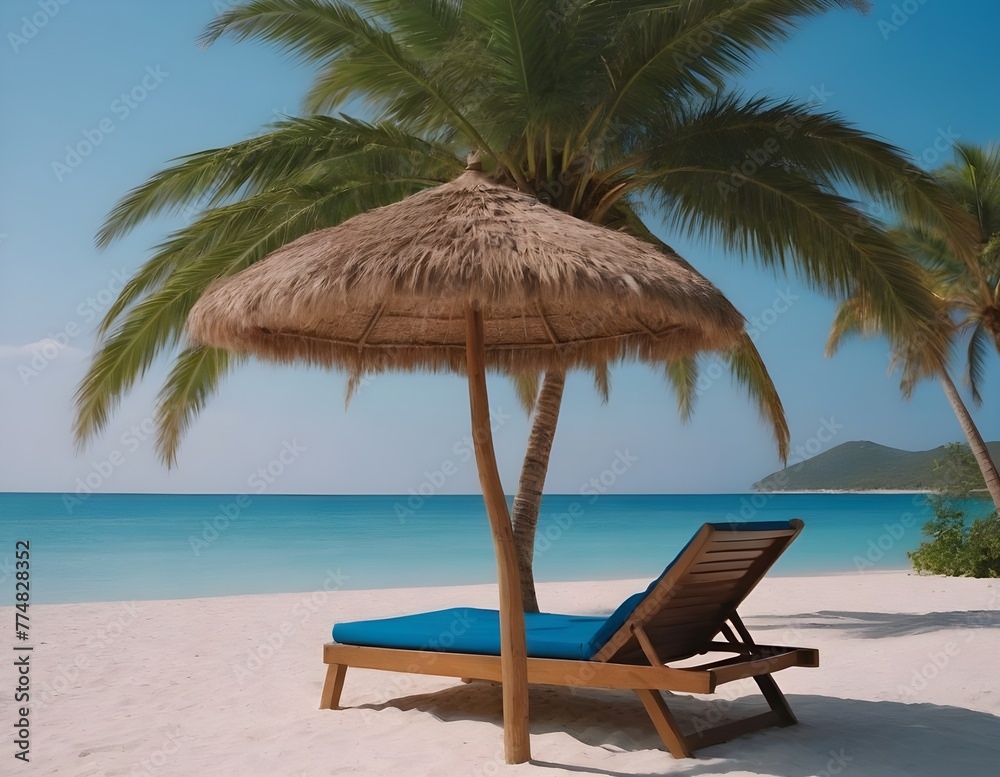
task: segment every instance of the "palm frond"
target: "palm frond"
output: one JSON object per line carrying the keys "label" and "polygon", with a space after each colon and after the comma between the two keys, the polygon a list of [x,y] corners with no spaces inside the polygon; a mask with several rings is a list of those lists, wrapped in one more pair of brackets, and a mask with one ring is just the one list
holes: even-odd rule
{"label": "palm frond", "polygon": [[162,350],[179,344],[186,315],[197,299],[197,293],[167,295],[154,295],[137,304],[126,319],[104,342],[93,357],[87,372],[77,389],[75,399],[74,437],[79,448],[105,428],[122,397],[146,372]]}
{"label": "palm frond", "polygon": [[749,335],[745,332],[739,344],[723,353],[735,386],[741,387],[757,407],[759,413],[772,429],[779,455],[783,463],[787,461],[790,448],[790,434],[781,399],[761,357]]}
{"label": "palm frond", "polygon": [[177,231],[156,248],[156,252],[130,279],[102,319],[97,333],[103,336],[136,300],[156,289],[173,270],[197,259],[217,246],[241,238],[268,223],[279,223],[287,211],[303,204],[320,204],[322,208],[303,212],[313,229],[333,226],[358,213],[393,202],[422,189],[452,177],[460,168],[459,160],[436,153],[426,156],[397,149],[391,153],[371,146],[349,159],[329,159],[275,184],[260,194],[246,197],[231,204],[207,210],[193,223]]}
{"label": "palm frond", "polygon": [[787,39],[803,21],[846,5],[838,0],[693,0],[683,3],[648,4],[646,11],[635,10],[614,26],[616,34],[608,46],[613,86],[606,100],[594,114],[602,117],[597,136],[602,136],[613,123],[628,123],[649,117],[651,107],[661,104],[665,98],[675,100],[696,96],[706,97],[721,91],[730,79],[747,70],[758,53],[771,50],[778,43]]}
{"label": "palm frond", "polygon": [[682,157],[707,161],[715,159],[741,171],[764,167],[797,171],[833,190],[847,188],[904,216],[910,224],[932,227],[946,240],[953,254],[969,256],[977,251],[978,227],[963,207],[929,174],[919,169],[904,151],[851,125],[835,114],[815,111],[811,106],[792,100],[777,101],[763,98],[745,100],[736,95],[725,95],[688,106],[664,106],[664,114],[648,140],[648,150],[655,165],[659,147],[663,147],[667,160]]}
{"label": "palm frond", "polygon": [[966,382],[969,387],[974,401],[977,405],[981,405],[983,400],[980,389],[985,378],[986,366],[986,353],[989,347],[989,336],[981,321],[974,321],[967,349],[966,372]]}
{"label": "palm frond", "polygon": [[[901,374],[900,388],[905,398],[909,398],[920,381],[939,374],[946,369],[948,349],[942,359],[941,355],[928,348],[926,341],[917,333],[912,333],[909,339],[890,339],[891,350],[888,371],[889,375],[899,368]],[[887,334],[885,325],[879,309],[863,298],[853,297],[839,303],[829,334],[826,350],[827,357],[835,355],[844,339],[855,336],[869,338]],[[942,309],[930,325],[938,328],[941,338],[950,350],[953,327]]]}
{"label": "palm frond", "polygon": [[880,312],[881,322],[889,337],[899,341],[910,340],[916,332],[926,343],[928,351],[942,357],[948,346],[941,331],[931,324],[939,316],[939,305],[914,263],[891,241],[883,228],[860,211],[853,202],[825,188],[796,171],[766,167],[751,171],[735,170],[716,160],[678,159],[671,170],[661,169],[648,184],[663,208],[669,224],[696,237],[712,236],[736,255],[752,258],[762,265],[785,270],[790,266],[814,287],[834,297],[860,296]]}
{"label": "palm frond", "polygon": [[825,349],[825,355],[829,358],[835,356],[844,340],[854,336],[865,337],[875,336],[878,332],[877,325],[872,314],[860,298],[855,297],[844,300],[838,304],[831,327]]}
{"label": "palm frond", "polygon": [[[272,192],[211,211],[185,230],[193,246],[190,251],[196,255],[172,269],[157,289],[123,311],[114,330],[109,327],[76,394],[75,438],[80,446],[104,428],[121,398],[146,371],[161,352],[180,343],[188,311],[212,281],[243,269],[296,237],[342,219],[343,211],[358,208],[359,185],[347,185],[336,191],[320,191],[302,188]],[[186,250],[182,240],[179,250]]]}
{"label": "palm frond", "polygon": [[[742,389],[754,403],[761,417],[771,428],[782,461],[786,461],[789,451],[790,435],[781,400],[763,361],[748,333],[744,333],[738,345],[718,355],[729,371],[734,385]],[[693,414],[696,400],[699,395],[698,384],[700,370],[697,357],[691,356],[671,360],[665,367],[665,375],[677,398],[679,415],[683,422],[689,421]]]}
{"label": "palm frond", "polygon": [[436,63],[414,58],[404,41],[397,41],[390,30],[374,17],[364,17],[353,7],[337,0],[251,0],[221,13],[209,26],[201,38],[207,45],[226,35],[241,41],[252,38],[267,41],[304,60],[320,65],[320,74],[306,101],[307,112],[322,112],[335,109],[353,97],[365,98],[384,117],[402,122],[424,114],[448,118],[466,137],[468,141],[496,160],[501,158],[467,117],[459,100],[467,86],[467,75],[459,67],[435,68]]}
{"label": "palm frond", "polygon": [[679,416],[682,422],[688,422],[692,417],[697,396],[697,385],[699,374],[699,369],[697,358],[693,356],[675,358],[665,365],[665,376],[677,399]]}
{"label": "palm frond", "polygon": [[397,0],[358,0],[355,4],[367,11],[369,16],[376,18],[398,39],[405,42],[412,51],[428,56],[438,56],[442,49],[453,43],[462,29],[464,3],[459,0],[430,0],[423,2],[401,2]]}
{"label": "palm frond", "polygon": [[929,271],[937,276],[948,279],[952,279],[962,276],[965,272],[965,264],[955,258],[945,238],[936,231],[925,226],[908,222],[890,231],[889,235],[908,255]]}
{"label": "palm frond", "polygon": [[1000,231],[991,236],[983,248],[981,254],[981,261],[984,273],[995,282],[1000,281]]}
{"label": "palm frond", "polygon": [[[270,42],[306,61],[324,61],[337,56],[355,44],[349,27],[344,24],[344,12],[353,10],[340,3],[331,3],[324,0],[250,0],[223,10],[208,26],[198,40],[204,46],[210,46],[225,35],[238,41],[256,38]],[[358,21],[364,21],[355,11]]]}
{"label": "palm frond", "polygon": [[944,187],[957,201],[962,203],[977,222],[980,230],[980,240],[985,241],[1000,230],[1000,145],[981,146],[970,142],[960,140],[954,146],[955,160],[945,165],[935,173]]}
{"label": "palm frond", "polygon": [[103,247],[131,231],[142,222],[160,215],[178,212],[186,206],[209,208],[297,181],[380,174],[389,177],[423,176],[435,181],[449,180],[463,168],[450,146],[437,139],[414,136],[389,123],[369,123],[346,117],[313,116],[306,118],[291,118],[275,123],[263,135],[225,147],[184,156],[130,192],[115,207],[104,222],[97,236],[98,245]]}
{"label": "palm frond", "polygon": [[230,371],[243,362],[246,358],[222,350],[201,346],[197,346],[183,350],[175,361],[168,377],[158,396],[155,418],[157,429],[157,450],[162,461],[170,468],[176,465],[180,442],[183,436],[212,395],[216,392],[221,381]]}

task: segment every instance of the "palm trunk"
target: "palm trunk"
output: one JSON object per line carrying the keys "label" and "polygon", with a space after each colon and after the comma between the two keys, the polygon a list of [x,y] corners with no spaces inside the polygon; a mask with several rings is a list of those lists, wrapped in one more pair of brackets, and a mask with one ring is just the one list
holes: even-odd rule
{"label": "palm trunk", "polygon": [[983,474],[987,487],[997,509],[1000,510],[1000,475],[990,455],[981,435],[950,377],[944,370],[940,374],[940,380],[944,391],[967,439],[971,450],[976,459]]}
{"label": "palm trunk", "polygon": [[539,612],[533,576],[533,560],[535,536],[551,449],[556,429],[565,381],[565,373],[556,371],[548,371],[545,376],[535,407],[532,425],[512,512],[513,530],[521,583],[524,612]]}

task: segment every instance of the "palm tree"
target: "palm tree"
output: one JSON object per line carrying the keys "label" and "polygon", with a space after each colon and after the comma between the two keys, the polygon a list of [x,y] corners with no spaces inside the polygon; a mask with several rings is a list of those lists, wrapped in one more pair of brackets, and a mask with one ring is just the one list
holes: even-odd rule
{"label": "palm tree", "polygon": [[[655,240],[640,214],[646,206],[674,232],[711,238],[728,252],[776,270],[790,266],[815,288],[836,297],[858,296],[880,312],[891,338],[921,333],[930,352],[944,353],[947,338],[928,323],[936,304],[905,254],[845,191],[881,201],[943,235],[960,256],[972,229],[966,213],[898,149],[800,101],[741,98],[726,88],[752,65],[754,56],[790,36],[800,22],[839,7],[865,8],[861,0],[371,0],[253,0],[221,13],[204,34],[206,44],[224,36],[268,42],[318,68],[304,105],[309,117],[284,119],[260,137],[183,158],[128,194],[110,214],[97,239],[104,246],[150,218],[196,205],[201,216],[169,237],[131,279],[101,323],[99,348],[77,392],[75,438],[82,445],[105,427],[120,400],[160,354],[179,346],[187,312],[212,281],[240,270],[301,235],[455,177],[467,152],[476,149],[493,176],[580,218]],[[157,401],[158,449],[167,465],[174,463],[182,434],[239,359],[209,348],[181,349]],[[559,402],[558,374],[544,379],[542,412],[536,413],[517,521],[529,554]],[[781,407],[750,339],[726,356],[735,375],[774,422],[780,446],[788,442]],[[666,369],[675,386],[691,388],[696,364],[691,360]],[[370,120],[331,114],[351,100],[364,101]]]}
{"label": "palm tree", "polygon": [[[524,376],[516,382],[521,403],[532,415],[532,424],[511,514],[522,585],[522,598],[526,612],[539,612],[535,587],[533,562],[535,539],[552,444],[554,439],[565,381],[565,373],[549,371],[539,387],[537,376]],[[790,435],[781,401],[762,360],[749,336],[744,334],[743,341],[736,347],[722,354],[722,362],[728,369],[735,384],[743,388],[755,403],[761,417],[771,425],[781,460],[787,459]],[[672,361],[666,365],[664,375],[676,394],[681,421],[689,421],[693,413],[699,373],[698,359],[692,357]],[[606,369],[595,374],[595,387],[604,401],[608,401],[610,390],[610,377]]]}
{"label": "palm tree", "polygon": [[1000,355],[1000,144],[983,147],[961,141],[955,147],[955,161],[944,166],[937,174],[943,188],[955,198],[975,220],[974,251],[965,253],[960,257],[950,252],[948,242],[942,235],[931,232],[920,225],[909,225],[910,248],[936,276],[938,292],[958,318],[960,331],[968,336],[967,377],[977,404],[981,402],[980,387],[985,356],[989,338]]}
{"label": "palm tree", "polygon": [[[981,387],[987,353],[991,343],[1000,355],[1000,146],[983,147],[961,142],[955,146],[955,160],[935,173],[943,186],[975,219],[977,230],[971,238],[973,250],[957,257],[939,230],[929,229],[925,224],[903,223],[891,235],[922,268],[926,283],[940,301],[939,328],[959,341],[966,340],[965,376],[976,405],[982,402]],[[903,393],[909,397],[918,381],[935,377],[940,383],[966,437],[995,504],[1000,510],[1000,476],[982,437],[956,387],[947,365],[928,352],[922,339],[916,336],[908,341],[896,344],[893,363],[901,367]],[[851,334],[878,335],[882,330],[879,314],[855,297],[840,304],[832,326],[827,351],[832,356],[844,337]]]}
{"label": "palm tree", "polygon": [[[911,342],[895,344],[889,369],[901,369],[901,389],[906,398],[911,395],[918,382],[932,377],[938,380],[967,440],[982,473],[991,497],[1000,510],[1000,476],[977,426],[955,385],[947,366],[938,358],[928,355],[920,338],[916,336]],[[879,315],[855,298],[840,303],[831,328],[826,350],[828,356],[835,355],[845,337],[856,335],[871,337],[883,334]],[[942,331],[955,332],[955,326],[948,317],[946,307],[938,319]]]}

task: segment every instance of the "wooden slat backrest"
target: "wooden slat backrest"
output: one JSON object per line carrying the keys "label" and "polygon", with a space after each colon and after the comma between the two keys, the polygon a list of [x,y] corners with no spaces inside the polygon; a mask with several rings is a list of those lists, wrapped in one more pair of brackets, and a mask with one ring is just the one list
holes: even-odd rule
{"label": "wooden slat backrest", "polygon": [[681,554],[621,627],[595,655],[593,660],[620,663],[649,663],[634,633],[635,628],[642,627],[661,659],[666,662],[705,652],[709,643],[802,529],[804,523],[797,519],[789,522],[789,528],[727,529],[705,524]]}

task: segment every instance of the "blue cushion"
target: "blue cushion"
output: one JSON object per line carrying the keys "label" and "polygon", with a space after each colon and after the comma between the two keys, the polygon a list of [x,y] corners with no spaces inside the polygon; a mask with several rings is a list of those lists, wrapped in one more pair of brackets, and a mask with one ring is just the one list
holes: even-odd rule
{"label": "blue cushion", "polygon": [[[332,639],[341,644],[491,655],[500,655],[499,614],[496,610],[469,608],[455,608],[393,618],[335,624]],[[643,591],[629,596],[609,617],[534,613],[525,614],[527,653],[533,657],[588,660],[602,648],[629,618],[642,601],[670,571],[672,567],[693,541],[693,536],[659,576]],[[788,521],[725,523],[710,524],[718,531],[770,531],[792,528]]]}
{"label": "blue cushion", "polygon": [[[333,639],[341,644],[492,655],[500,655],[499,613],[495,610],[468,608],[455,608],[386,619],[340,623],[333,628]],[[597,649],[592,645],[595,634],[606,621],[605,617],[528,613],[525,617],[528,655],[535,657],[588,660]]]}
{"label": "blue cushion", "polygon": [[783,530],[792,528],[790,521],[759,521],[757,522],[737,522],[715,523],[708,524],[718,531],[768,531]]}

